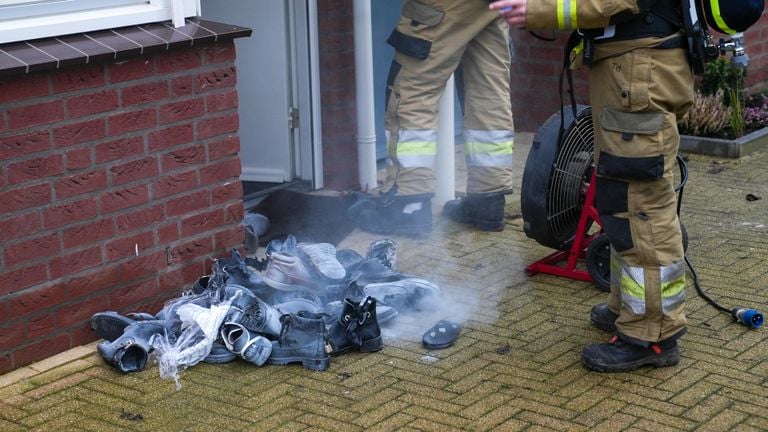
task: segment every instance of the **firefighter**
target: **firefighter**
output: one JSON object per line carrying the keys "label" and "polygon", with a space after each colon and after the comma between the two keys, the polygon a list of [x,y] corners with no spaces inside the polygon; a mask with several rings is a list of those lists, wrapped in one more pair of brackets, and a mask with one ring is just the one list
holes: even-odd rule
{"label": "firefighter", "polygon": [[621,1],[595,0],[501,0],[491,4],[513,28],[577,30],[584,38],[575,50],[581,63],[588,63],[591,102],[595,135],[596,202],[601,224],[611,243],[611,290],[606,304],[595,305],[591,312],[591,320],[597,327],[614,333],[607,343],[587,345],[582,352],[582,362],[589,369],[602,372],[630,371],[646,365],[662,367],[679,363],[678,339],[686,332],[684,254],[673,175],[679,146],[677,119],[686,113],[693,101],[693,76],[687,55],[687,44],[683,31],[681,0],[641,0]]}
{"label": "firefighter", "polygon": [[436,184],[435,168],[438,128],[437,105],[447,81],[454,72],[463,113],[462,125],[468,176],[465,197],[447,202],[443,209],[443,216],[488,231],[501,231],[504,227],[505,194],[511,192],[512,178],[512,157],[514,138],[509,79],[510,65],[509,26],[499,14],[488,9],[487,0],[405,0],[399,22],[387,40],[396,50],[388,76],[386,92],[386,131],[388,146],[387,177],[378,197],[364,196],[349,208],[348,215],[363,230],[381,234],[423,235],[432,229],[432,213],[431,202]]}

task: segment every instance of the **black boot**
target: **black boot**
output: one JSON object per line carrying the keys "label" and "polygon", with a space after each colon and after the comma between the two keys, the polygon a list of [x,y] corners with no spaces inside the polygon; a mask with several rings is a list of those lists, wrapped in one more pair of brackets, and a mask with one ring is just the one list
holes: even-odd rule
{"label": "black boot", "polygon": [[469,194],[462,198],[453,200],[446,202],[443,208],[443,215],[448,218],[456,222],[471,225],[479,229],[486,231],[503,231],[504,227],[504,215],[505,199],[503,193],[479,193],[477,194]]}
{"label": "black boot", "polygon": [[386,194],[379,198],[370,197],[362,197],[347,210],[347,216],[362,230],[373,233],[386,235],[395,234],[413,236],[422,236],[428,234],[432,229],[432,219],[431,198],[433,194],[426,194],[402,196],[396,196],[392,194]]}
{"label": "black boot", "polygon": [[330,327],[329,331],[332,349],[330,354],[334,356],[346,352],[356,346],[360,352],[373,352],[381,350],[383,346],[380,327],[377,319],[376,308],[376,299],[369,296],[360,301],[355,301],[349,298],[344,299],[342,312]]}
{"label": "black boot", "polygon": [[591,310],[590,315],[592,324],[599,329],[611,333],[615,333],[616,329],[615,322],[619,315],[610,310],[607,303],[596,304]]}
{"label": "black boot", "polygon": [[328,334],[324,320],[320,317],[303,316],[299,314],[285,314],[279,318],[283,328],[278,341],[272,341],[272,351],[266,363],[281,365],[300,361],[305,368],[318,371],[326,370],[330,364],[330,354],[331,349],[328,339]]}
{"label": "black boot", "polygon": [[599,372],[628,372],[644,366],[666,367],[678,364],[680,356],[675,339],[654,343],[649,343],[645,346],[630,344],[615,335],[606,343],[587,345],[582,352],[582,363],[589,369]]}

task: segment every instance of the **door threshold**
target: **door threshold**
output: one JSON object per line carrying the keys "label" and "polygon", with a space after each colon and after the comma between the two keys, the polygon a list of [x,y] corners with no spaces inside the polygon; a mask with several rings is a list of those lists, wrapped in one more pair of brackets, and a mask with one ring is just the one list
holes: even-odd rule
{"label": "door threshold", "polygon": [[287,189],[299,192],[307,192],[311,191],[311,182],[304,180],[295,180],[290,182],[278,183],[247,182],[242,181],[244,193],[243,197],[244,207],[246,212],[259,204],[270,194],[278,190]]}

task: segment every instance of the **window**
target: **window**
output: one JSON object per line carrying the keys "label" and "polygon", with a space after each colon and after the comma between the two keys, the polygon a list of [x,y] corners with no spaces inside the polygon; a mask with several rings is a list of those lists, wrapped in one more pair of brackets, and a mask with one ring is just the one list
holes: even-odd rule
{"label": "window", "polygon": [[200,15],[200,0],[0,0],[0,43],[27,40],[134,25],[171,20],[176,27],[183,25],[186,17]]}

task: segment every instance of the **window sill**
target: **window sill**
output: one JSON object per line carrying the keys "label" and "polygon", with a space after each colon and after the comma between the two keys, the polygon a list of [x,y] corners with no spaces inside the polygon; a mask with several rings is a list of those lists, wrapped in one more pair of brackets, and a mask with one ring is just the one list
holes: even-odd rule
{"label": "window sill", "polygon": [[252,29],[194,18],[186,19],[184,27],[175,28],[168,22],[125,27],[114,29],[4,44],[0,44],[0,76],[5,76],[57,69],[69,66],[119,60],[179,48],[250,36]]}

